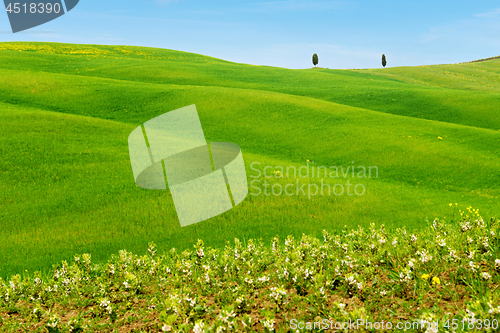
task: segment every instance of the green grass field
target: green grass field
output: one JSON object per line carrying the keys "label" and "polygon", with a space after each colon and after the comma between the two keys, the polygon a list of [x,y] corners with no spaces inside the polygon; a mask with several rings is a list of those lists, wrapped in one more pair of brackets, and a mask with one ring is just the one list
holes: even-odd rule
{"label": "green grass field", "polygon": [[[360,70],[305,69],[298,70],[238,64],[199,55],[169,50],[133,47],[58,44],[52,43],[0,43],[0,276],[6,277],[24,271],[45,270],[77,253],[91,253],[94,261],[102,262],[121,248],[140,253],[154,240],[159,249],[188,248],[200,238],[210,247],[222,247],[227,240],[261,238],[267,241],[278,235],[300,237],[303,233],[319,237],[323,228],[334,233],[344,227],[368,226],[372,222],[383,223],[390,229],[405,226],[410,230],[420,228],[436,217],[450,217],[449,203],[478,208],[484,217],[493,216],[500,211],[500,60],[464,64]],[[334,195],[300,196],[250,196],[236,208],[212,219],[184,228],[180,228],[170,192],[145,190],[135,186],[128,154],[127,137],[133,129],[153,117],[190,104],[196,104],[207,141],[223,141],[237,143],[242,150],[249,178],[255,174],[250,165],[258,161],[261,166],[304,166],[309,159],[317,166],[377,166],[378,178],[323,179],[329,184],[362,183],[367,190],[363,196]],[[296,183],[296,178],[267,179],[272,184]],[[298,179],[302,183],[319,184],[320,178]]]}

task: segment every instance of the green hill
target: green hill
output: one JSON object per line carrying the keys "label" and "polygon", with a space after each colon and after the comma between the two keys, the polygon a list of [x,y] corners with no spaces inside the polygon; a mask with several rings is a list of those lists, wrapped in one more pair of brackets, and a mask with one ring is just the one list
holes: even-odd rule
{"label": "green hill", "polygon": [[[479,208],[483,216],[498,214],[500,190],[500,60],[464,64],[363,70],[297,70],[240,64],[183,52],[151,48],[40,43],[0,43],[0,214],[0,277],[25,270],[44,269],[77,253],[89,252],[99,262],[123,247],[139,253],[152,240],[161,248],[187,248],[200,237],[209,246],[219,247],[236,237],[243,239],[306,234],[321,236],[321,229],[335,231],[350,226],[384,223],[390,228],[405,226],[409,229],[417,229],[436,216],[452,218],[449,203]],[[316,166],[377,166],[379,175],[371,178],[323,179],[328,184],[362,183],[367,191],[364,195],[285,196],[250,196],[235,209],[207,221],[184,228],[180,227],[170,193],[166,191],[148,191],[135,187],[129,160],[127,138],[135,127],[158,115],[190,104],[196,104],[207,141],[232,141],[242,148],[249,178],[256,173],[250,166],[256,161],[261,166],[304,166],[309,159]],[[297,178],[268,178],[269,183],[288,184]],[[320,183],[321,178],[297,179],[302,183]]]}

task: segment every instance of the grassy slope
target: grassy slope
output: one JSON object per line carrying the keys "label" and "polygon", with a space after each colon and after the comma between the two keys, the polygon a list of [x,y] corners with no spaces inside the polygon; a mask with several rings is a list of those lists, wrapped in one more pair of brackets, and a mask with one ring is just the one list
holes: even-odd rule
{"label": "grassy slope", "polygon": [[[0,236],[2,240],[0,277],[26,268],[39,269],[66,258],[77,252],[89,252],[98,260],[104,260],[110,253],[122,248],[140,252],[152,240],[162,247],[186,247],[197,238],[203,238],[210,246],[222,246],[227,239],[269,238],[277,235],[309,233],[315,235],[323,228],[334,230],[344,226],[380,222],[393,226],[419,227],[423,219],[448,214],[447,203],[454,202],[481,208],[488,215],[499,211],[500,126],[498,76],[499,60],[472,64],[356,71],[312,70],[292,70],[236,64],[202,56],[167,50],[125,47],[18,43],[0,43],[0,144],[2,180],[0,184]],[[314,160],[317,165],[377,165],[380,171],[380,179],[360,181],[368,188],[366,196],[285,197],[250,196],[238,208],[205,222],[180,229],[169,192],[149,191],[135,188],[128,160],[127,138],[132,129],[155,116],[189,104],[197,105],[207,141],[227,141],[236,143],[242,147],[249,177],[253,174],[249,166],[254,160],[264,165],[304,165],[306,159]],[[471,76],[485,70],[482,76]],[[273,179],[270,183],[286,181]]]}
{"label": "grassy slope", "polygon": [[[111,78],[122,80],[166,84],[227,87],[264,90],[317,98],[346,105],[360,107],[382,112],[500,130],[500,119],[495,112],[500,102],[500,61],[496,60],[469,64],[389,68],[381,70],[360,70],[354,71],[321,69],[293,70],[231,63],[216,59],[182,52],[158,49],[129,47],[44,44],[1,44],[0,49],[4,49],[0,68],[63,73],[74,75]],[[20,53],[19,50],[30,51]]]}

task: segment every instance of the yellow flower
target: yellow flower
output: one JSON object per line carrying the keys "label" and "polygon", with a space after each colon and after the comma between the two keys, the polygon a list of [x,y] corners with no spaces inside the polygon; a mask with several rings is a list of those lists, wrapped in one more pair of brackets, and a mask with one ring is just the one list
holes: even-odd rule
{"label": "yellow flower", "polygon": [[436,284],[440,284],[440,279],[437,277],[433,277],[432,279],[432,283],[433,285]]}
{"label": "yellow flower", "polygon": [[443,140],[443,138],[439,136],[438,138],[439,140]]}
{"label": "yellow flower", "polygon": [[430,276],[429,274],[424,274],[420,277],[424,280],[428,280]]}

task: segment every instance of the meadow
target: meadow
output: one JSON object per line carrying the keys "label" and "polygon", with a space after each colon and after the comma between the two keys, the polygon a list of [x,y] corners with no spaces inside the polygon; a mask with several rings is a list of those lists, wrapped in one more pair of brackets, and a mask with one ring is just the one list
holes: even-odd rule
{"label": "meadow", "polygon": [[497,332],[500,327],[500,293],[496,292],[500,281],[500,219],[483,220],[477,209],[450,204],[453,220],[434,220],[413,234],[403,227],[391,232],[384,227],[373,224],[366,228],[348,229],[332,234],[323,229],[321,239],[305,235],[297,239],[290,235],[285,238],[275,237],[265,244],[262,240],[228,241],[223,248],[209,248],[200,240],[184,251],[173,249],[161,254],[153,242],[139,255],[122,249],[105,263],[96,264],[89,253],[77,254],[70,260],[55,265],[49,277],[38,273],[13,275],[7,282],[0,278],[0,331],[5,332],[195,332],[360,332],[395,331],[435,333],[440,332]]}
{"label": "meadow", "polygon": [[[170,50],[122,46],[77,45],[48,43],[0,43],[0,268],[0,276],[6,278],[16,274],[32,274],[37,270],[50,277],[52,265],[72,258],[77,253],[89,253],[95,263],[105,263],[111,255],[123,249],[139,254],[153,241],[160,252],[175,248],[183,252],[202,238],[207,247],[223,248],[228,240],[262,239],[266,243],[276,237],[322,237],[322,229],[334,234],[344,229],[383,224],[391,231],[404,227],[411,232],[421,230],[435,218],[452,219],[449,203],[478,208],[484,218],[497,216],[500,206],[500,116],[500,60],[463,64],[357,70],[310,69],[296,70],[233,63],[200,55]],[[196,104],[207,141],[233,142],[241,147],[250,182],[252,163],[259,162],[260,168],[282,166],[377,166],[379,177],[323,179],[328,184],[361,183],[366,190],[363,196],[336,195],[250,196],[236,208],[212,219],[184,228],[180,227],[169,191],[151,191],[138,188],[134,182],[128,154],[127,139],[132,130],[149,119],[169,111],[192,104]],[[268,180],[271,184],[319,184],[320,178],[298,179],[275,172]]]}

